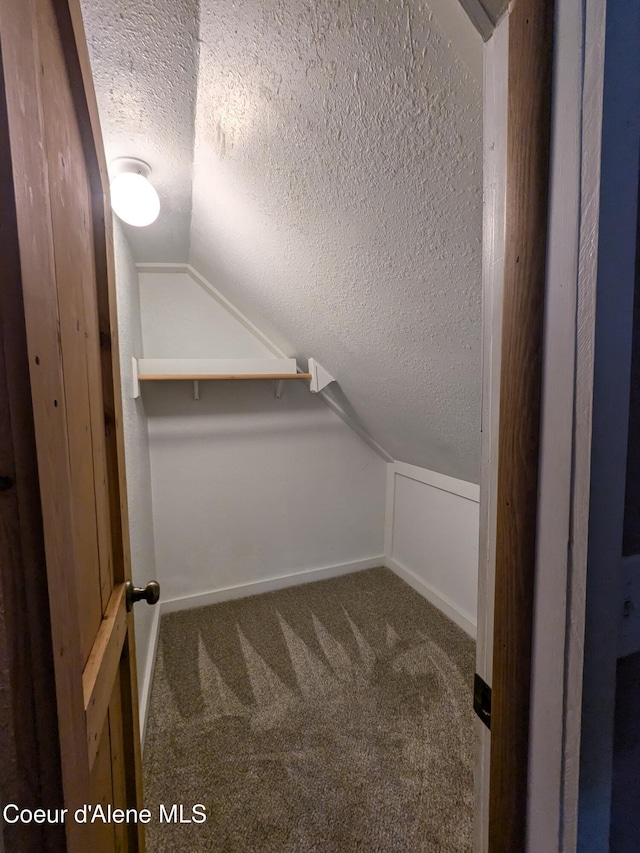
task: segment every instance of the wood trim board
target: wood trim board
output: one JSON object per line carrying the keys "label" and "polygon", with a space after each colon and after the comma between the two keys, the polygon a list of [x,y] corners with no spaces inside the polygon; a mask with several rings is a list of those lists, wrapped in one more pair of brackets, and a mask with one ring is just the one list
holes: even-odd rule
{"label": "wood trim board", "polygon": [[[105,724],[111,697],[105,686],[110,686],[117,672],[127,628],[125,585],[121,583],[113,592],[109,601],[91,654],[83,673],[83,690],[87,729],[87,737],[90,768],[96,757],[100,736]],[[109,679],[99,678],[103,666],[110,677]]]}
{"label": "wood trim board", "polygon": [[531,657],[535,569],[540,408],[542,373],[542,341],[546,271],[546,253],[554,3],[517,0],[509,14],[505,261],[501,363],[497,498],[494,633],[493,650],[491,757],[489,804],[489,850],[496,853],[525,850],[527,802]]}

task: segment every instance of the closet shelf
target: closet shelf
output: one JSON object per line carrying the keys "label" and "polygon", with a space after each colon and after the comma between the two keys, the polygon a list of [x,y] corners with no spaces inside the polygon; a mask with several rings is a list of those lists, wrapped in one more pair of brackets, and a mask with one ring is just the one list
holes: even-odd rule
{"label": "closet shelf", "polygon": [[281,382],[288,380],[306,380],[310,382],[310,390],[316,394],[335,379],[313,359],[309,359],[309,373],[298,372],[296,360],[286,358],[252,359],[133,359],[133,398],[140,397],[140,381],[192,381],[194,385],[194,399],[199,400],[199,381],[271,380],[276,382],[276,398],[281,396]]}
{"label": "closet shelf", "polygon": [[265,374],[244,374],[237,373],[233,374],[182,374],[178,375],[174,374],[138,374],[138,381],[156,381],[179,380],[199,381],[202,380],[269,380],[311,380],[313,374],[309,373],[285,374],[281,373]]}

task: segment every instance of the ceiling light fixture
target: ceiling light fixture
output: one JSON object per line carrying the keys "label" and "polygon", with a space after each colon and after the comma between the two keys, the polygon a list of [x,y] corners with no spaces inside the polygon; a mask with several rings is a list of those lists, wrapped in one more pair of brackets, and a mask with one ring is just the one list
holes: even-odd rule
{"label": "ceiling light fixture", "polygon": [[135,158],[121,157],[114,160],[110,166],[111,179],[110,188],[112,208],[119,218],[131,225],[139,227],[148,226],[156,220],[160,211],[160,202],[158,194],[148,179],[151,169],[149,165],[143,161]]}

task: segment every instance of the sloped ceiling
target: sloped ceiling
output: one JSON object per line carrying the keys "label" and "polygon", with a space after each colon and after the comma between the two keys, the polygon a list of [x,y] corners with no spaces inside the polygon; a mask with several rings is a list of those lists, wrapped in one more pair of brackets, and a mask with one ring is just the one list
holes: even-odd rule
{"label": "sloped ceiling", "polygon": [[[338,379],[336,398],[394,458],[475,482],[479,478],[482,122],[479,74],[480,37],[449,14],[436,18],[428,4],[414,0],[380,3],[337,0],[251,0],[202,0],[199,23],[187,0],[134,4],[87,0],[85,11],[108,156],[125,153],[149,159],[163,203],[161,219],[143,233],[128,234],[138,261],[181,260],[185,258],[285,350],[302,360],[313,355]],[[187,195],[193,204],[185,219]]]}

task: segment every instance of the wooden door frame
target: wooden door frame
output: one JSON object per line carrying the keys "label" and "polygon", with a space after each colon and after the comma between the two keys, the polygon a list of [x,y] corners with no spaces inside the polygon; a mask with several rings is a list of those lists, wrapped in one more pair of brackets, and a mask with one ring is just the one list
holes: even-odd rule
{"label": "wooden door frame", "polygon": [[517,0],[508,15],[507,94],[504,266],[503,278],[499,418],[496,494],[496,524],[489,808],[488,833],[490,851],[524,851],[526,834],[533,610],[536,559],[544,307],[545,303],[554,3],[535,0]]}
{"label": "wooden door frame", "polygon": [[[503,636],[503,642],[519,645],[520,653],[503,672],[502,687],[493,682],[494,714],[512,713],[511,734],[504,747],[517,732],[521,759],[510,767],[501,762],[501,750],[490,753],[491,739],[501,735],[476,722],[476,851],[525,850],[537,853],[575,849],[577,839],[582,681],[582,646],[584,641],[591,442],[591,395],[593,387],[593,347],[588,344],[594,328],[599,202],[605,15],[604,0],[556,0],[554,14],[551,143],[546,264],[538,268],[537,283],[544,290],[533,323],[544,317],[544,331],[539,354],[542,371],[529,393],[540,394],[539,453],[529,467],[537,498],[528,502],[527,515],[536,537],[521,589],[520,562],[503,562],[500,578],[501,622],[512,605],[512,596],[518,596],[520,617]],[[503,330],[502,303],[505,280],[505,243],[512,239],[510,219],[505,223],[506,175],[509,167],[506,146],[509,53],[508,48],[517,0],[485,46],[485,174],[483,368],[483,412],[478,643],[478,672],[492,685],[496,534],[498,509],[498,435]],[[500,775],[508,796],[490,801],[491,784]],[[519,711],[509,707],[509,692],[519,689]],[[490,810],[496,832],[489,838]]]}

